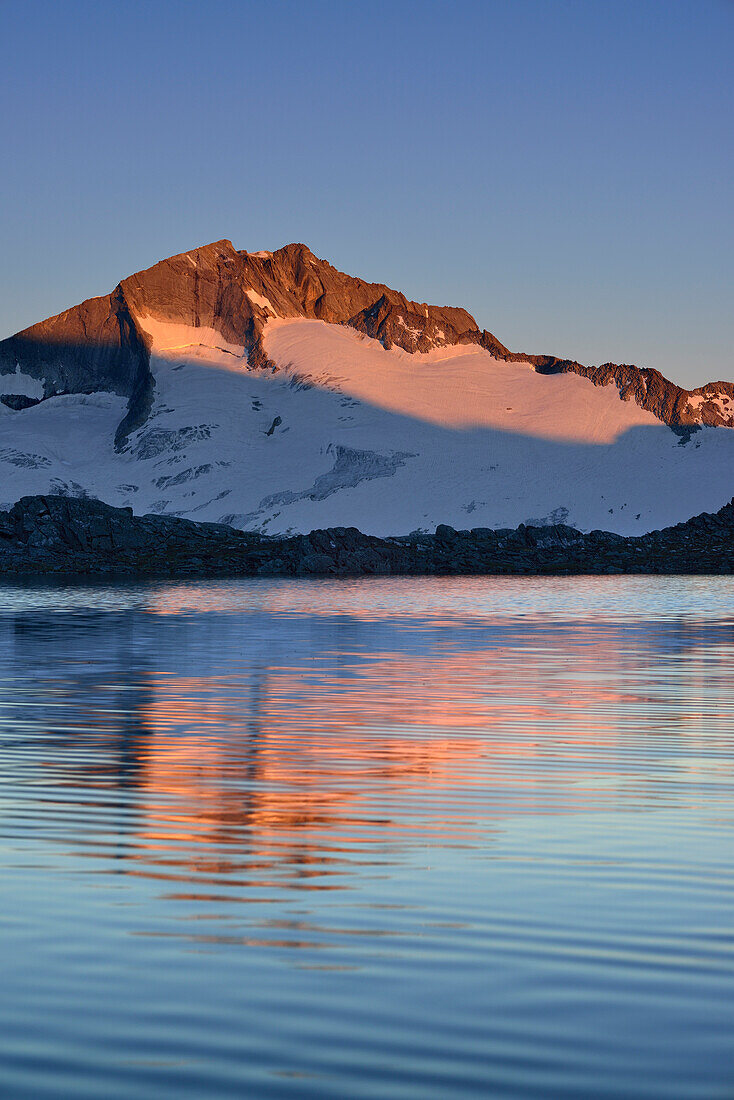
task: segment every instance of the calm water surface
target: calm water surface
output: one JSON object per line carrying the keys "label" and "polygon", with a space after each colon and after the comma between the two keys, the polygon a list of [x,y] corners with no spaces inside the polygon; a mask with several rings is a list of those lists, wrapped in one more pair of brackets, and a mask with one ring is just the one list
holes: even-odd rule
{"label": "calm water surface", "polygon": [[335,581],[255,581],[160,585],[0,588],[0,1095],[10,1098],[336,1097],[341,1098],[584,1097],[734,1097],[734,578],[485,579]]}

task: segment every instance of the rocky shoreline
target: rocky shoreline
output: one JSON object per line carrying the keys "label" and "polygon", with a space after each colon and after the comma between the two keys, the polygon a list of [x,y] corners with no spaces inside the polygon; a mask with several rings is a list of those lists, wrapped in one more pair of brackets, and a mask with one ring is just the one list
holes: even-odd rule
{"label": "rocky shoreline", "polygon": [[225,526],[157,515],[134,516],[131,510],[112,507],[98,500],[49,495],[24,497],[7,512],[0,512],[0,576],[78,575],[189,576],[450,575],[491,574],[497,575],[644,574],[731,574],[734,570],[734,499],[716,513],[704,513],[680,524],[633,538],[602,531],[584,533],[564,525],[535,527],[522,525],[512,530],[476,529],[459,531],[441,524],[433,534],[419,533],[392,538],[375,538],[352,528],[332,528],[290,537],[267,537]]}

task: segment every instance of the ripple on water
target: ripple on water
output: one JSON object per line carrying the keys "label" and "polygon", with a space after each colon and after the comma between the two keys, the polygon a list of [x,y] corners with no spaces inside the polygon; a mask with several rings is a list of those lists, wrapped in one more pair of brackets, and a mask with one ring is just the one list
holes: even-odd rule
{"label": "ripple on water", "polygon": [[4,1094],[14,1097],[265,1096],[331,1097],[723,1097],[732,1095],[734,756],[734,578],[441,578],[0,587],[0,887],[2,891],[0,1066]]}

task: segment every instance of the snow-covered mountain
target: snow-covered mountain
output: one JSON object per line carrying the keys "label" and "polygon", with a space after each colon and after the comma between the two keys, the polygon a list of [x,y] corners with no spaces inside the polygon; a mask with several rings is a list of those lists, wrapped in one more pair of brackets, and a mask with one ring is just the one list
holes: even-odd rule
{"label": "snow-covered mountain", "polygon": [[175,256],[122,281],[110,295],[95,298],[0,342],[0,508],[30,493],[87,494],[133,510],[178,515],[275,533],[351,525],[373,534],[396,534],[446,523],[461,529],[562,521],[584,529],[601,528],[637,534],[722,507],[734,491],[734,385],[723,381],[686,392],[653,370],[609,364],[593,368],[553,357],[512,353],[462,309],[419,304],[388,288],[345,275],[298,244],[272,252],[238,252],[227,240]]}

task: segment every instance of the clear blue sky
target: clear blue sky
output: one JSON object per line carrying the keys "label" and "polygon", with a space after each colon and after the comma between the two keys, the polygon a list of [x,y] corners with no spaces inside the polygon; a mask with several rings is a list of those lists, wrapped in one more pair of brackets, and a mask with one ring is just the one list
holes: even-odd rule
{"label": "clear blue sky", "polygon": [[591,364],[611,360],[654,366],[684,385],[734,376],[734,0],[558,0],[267,2],[98,2],[0,0],[0,149],[0,337],[115,285],[119,279],[170,254],[225,236],[249,251],[300,240],[347,272],[393,285],[417,300],[463,305],[512,349],[562,354]]}

